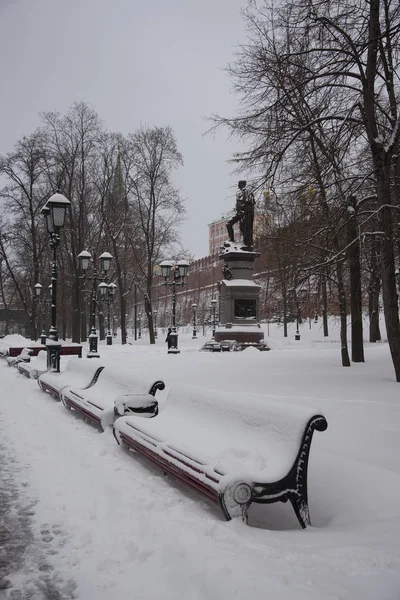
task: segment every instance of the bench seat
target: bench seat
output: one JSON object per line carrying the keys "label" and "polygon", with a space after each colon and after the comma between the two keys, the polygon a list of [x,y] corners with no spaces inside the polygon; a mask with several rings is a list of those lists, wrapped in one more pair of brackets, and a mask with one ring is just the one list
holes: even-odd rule
{"label": "bench seat", "polygon": [[158,380],[151,384],[141,381],[139,377],[135,377],[131,372],[125,372],[121,370],[108,368],[103,371],[96,384],[87,389],[78,389],[74,386],[65,387],[61,393],[61,399],[65,407],[76,411],[87,420],[104,431],[106,427],[112,425],[116,417],[128,414],[136,414],[142,417],[155,417],[158,413],[158,404],[155,392],[165,390],[165,382]]}
{"label": "bench seat", "polygon": [[70,358],[64,371],[60,373],[56,373],[46,372],[39,376],[38,380],[38,384],[41,389],[50,394],[55,400],[61,400],[61,393],[63,389],[69,386],[74,386],[75,388],[84,389],[88,388],[95,384],[100,374],[104,368],[104,364],[99,360],[96,359]]}
{"label": "bench seat", "polygon": [[32,358],[29,362],[21,362],[17,364],[18,371],[27,377],[34,379],[38,379],[39,376],[47,371],[47,353],[44,349],[38,353],[38,355]]}
{"label": "bench seat", "polygon": [[310,524],[307,488],[307,474],[309,453],[314,430],[323,431],[328,427],[324,416],[292,406],[269,402],[259,403],[256,413],[252,413],[245,396],[235,397],[183,385],[181,390],[171,392],[166,408],[154,419],[147,422],[131,416],[116,419],[114,426],[114,435],[118,443],[139,453],[182,482],[196,490],[219,505],[226,519],[240,517],[246,520],[249,506],[253,503],[291,502],[299,522],[303,528]]}

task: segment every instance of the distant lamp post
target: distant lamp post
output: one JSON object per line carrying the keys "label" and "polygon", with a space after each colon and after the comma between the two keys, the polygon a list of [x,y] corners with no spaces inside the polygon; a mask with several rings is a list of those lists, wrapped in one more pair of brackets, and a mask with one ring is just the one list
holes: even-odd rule
{"label": "distant lamp post", "polygon": [[[163,278],[164,277],[165,281],[164,285],[172,287],[172,331],[169,336],[168,353],[171,354],[176,354],[180,352],[178,348],[178,336],[176,328],[176,286],[184,285],[184,278],[188,275],[189,269],[189,263],[185,260],[181,260],[174,264],[170,261],[166,260],[160,264]],[[172,281],[168,281],[171,274],[172,272]]]}
{"label": "distant lamp post", "polygon": [[138,339],[141,339],[141,323],[142,313],[138,313]]}
{"label": "distant lamp post", "polygon": [[51,196],[41,211],[45,219],[47,231],[50,237],[50,246],[52,250],[52,264],[51,277],[52,281],[51,308],[51,325],[49,331],[49,340],[47,340],[47,370],[54,372],[60,372],[60,354],[61,344],[58,343],[57,318],[57,256],[56,252],[60,241],[59,232],[64,227],[67,211],[71,207],[71,202],[57,190],[57,192]]}
{"label": "distant lamp post", "polygon": [[[105,252],[99,257],[100,261],[100,275],[99,275],[94,262],[92,268],[92,276],[88,277],[87,273],[92,256],[88,251],[82,251],[78,256],[80,266],[83,272],[82,279],[92,281],[91,303],[90,324],[91,330],[89,336],[89,350],[87,354],[87,358],[98,357],[100,356],[98,352],[98,338],[96,330],[96,311],[98,286],[99,288],[100,294],[105,295],[107,292],[108,286],[106,282],[107,276],[111,265],[112,257],[111,253]],[[104,283],[97,286],[98,280]]]}
{"label": "distant lamp post", "polygon": [[[42,284],[38,283],[34,285],[34,302],[36,302],[40,305],[41,311],[41,327],[42,331],[40,335],[40,342],[42,345],[46,345],[46,333],[45,329],[46,315],[46,305],[49,300],[43,293],[43,289]],[[51,284],[50,286],[49,286],[51,291]]]}
{"label": "distant lamp post", "polygon": [[118,328],[117,320],[117,316],[114,315],[113,318],[113,336],[114,338],[117,337],[117,326]]}
{"label": "distant lamp post", "polygon": [[299,330],[299,324],[302,323],[301,310],[300,305],[300,301],[304,299],[307,293],[307,291],[303,289],[297,290],[297,294],[295,290],[296,312],[296,327],[295,340],[299,342],[301,338]]}
{"label": "distant lamp post", "polygon": [[112,338],[110,316],[110,307],[114,299],[115,291],[117,286],[113,283],[108,284],[104,282],[101,282],[98,287],[100,294],[101,299],[107,302],[107,324],[106,345],[112,345]]}
{"label": "distant lamp post", "polygon": [[107,302],[107,336],[106,334],[107,345],[112,345],[112,339],[113,337],[111,329],[112,328],[111,319],[111,308],[110,308],[113,304],[117,287],[116,283],[111,283],[108,285]]}
{"label": "distant lamp post", "polygon": [[216,312],[217,300],[213,298],[211,301],[210,306],[212,313],[212,336],[213,340],[215,338],[216,326]]}
{"label": "distant lamp post", "polygon": [[197,331],[196,326],[197,328],[196,319],[197,305],[196,303],[192,303],[192,307],[193,325],[193,332],[192,339],[197,339]]}
{"label": "distant lamp post", "polygon": [[157,317],[158,311],[156,310],[153,311],[154,319],[154,323],[153,321],[154,329],[154,338],[156,339],[158,338],[157,321]]}
{"label": "distant lamp post", "polygon": [[315,310],[314,323],[317,324],[318,322],[318,315],[319,317],[318,310],[318,303],[317,305],[318,297],[318,292],[316,291],[312,292],[312,293],[315,299]]}

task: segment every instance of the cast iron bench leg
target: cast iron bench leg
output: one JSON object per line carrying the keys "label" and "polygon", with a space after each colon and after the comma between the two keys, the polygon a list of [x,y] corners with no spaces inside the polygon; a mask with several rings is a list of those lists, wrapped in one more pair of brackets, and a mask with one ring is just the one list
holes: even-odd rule
{"label": "cast iron bench leg", "polygon": [[311,522],[310,518],[309,509],[307,501],[300,497],[294,495],[290,495],[289,499],[291,503],[295,513],[302,528],[304,529],[308,526],[311,526]]}

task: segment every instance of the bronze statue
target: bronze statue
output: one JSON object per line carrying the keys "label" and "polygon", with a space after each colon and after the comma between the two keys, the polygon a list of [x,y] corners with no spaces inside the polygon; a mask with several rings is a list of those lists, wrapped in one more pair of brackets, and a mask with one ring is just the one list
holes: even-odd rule
{"label": "bronze statue", "polygon": [[253,234],[254,212],[255,201],[253,192],[246,189],[246,181],[241,179],[238,183],[239,190],[236,195],[236,213],[226,224],[228,234],[230,242],[234,242],[234,236],[233,225],[238,222],[243,239],[244,249],[251,251],[253,248]]}

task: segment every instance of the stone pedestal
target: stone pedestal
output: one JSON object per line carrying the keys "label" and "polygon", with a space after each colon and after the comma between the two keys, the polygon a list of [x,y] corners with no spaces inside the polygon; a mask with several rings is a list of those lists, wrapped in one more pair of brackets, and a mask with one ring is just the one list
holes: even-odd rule
{"label": "stone pedestal", "polygon": [[220,322],[215,334],[215,342],[234,341],[241,347],[255,346],[261,350],[268,349],[263,340],[264,334],[259,325],[259,300],[260,286],[255,283],[252,278],[255,259],[260,255],[256,252],[244,250],[237,244],[231,243],[226,245],[226,250],[218,257],[225,262],[223,270],[224,278],[220,283]]}
{"label": "stone pedestal", "polygon": [[60,365],[61,343],[48,338],[46,342],[47,358],[47,371],[51,372],[60,373]]}

